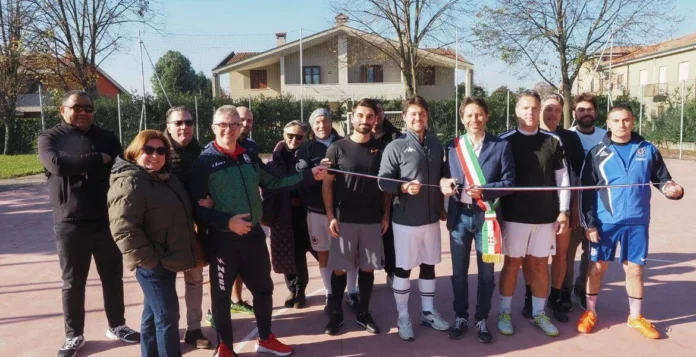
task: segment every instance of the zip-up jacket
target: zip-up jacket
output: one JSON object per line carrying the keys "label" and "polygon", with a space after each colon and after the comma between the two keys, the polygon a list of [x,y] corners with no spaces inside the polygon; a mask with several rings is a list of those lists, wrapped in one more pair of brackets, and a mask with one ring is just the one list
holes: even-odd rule
{"label": "zip-up jacket", "polygon": [[405,135],[393,141],[387,145],[383,154],[380,166],[379,177],[398,179],[408,181],[417,180],[422,184],[431,184],[437,187],[422,186],[418,195],[411,195],[401,192],[401,183],[387,180],[377,180],[382,191],[395,195],[392,212],[393,212],[392,221],[397,224],[408,226],[420,226],[434,223],[439,221],[443,198],[439,185],[439,181],[446,169],[444,161],[444,151],[443,146],[436,136],[426,131],[422,145],[417,135],[409,130]]}
{"label": "zip-up jacket", "polygon": [[185,146],[182,146],[172,139],[168,131],[165,130],[165,135],[169,138],[172,145],[171,161],[170,166],[170,172],[178,177],[178,179],[184,183],[184,185],[188,186],[190,177],[190,170],[194,162],[198,157],[202,151],[202,147],[198,141],[194,138]]}
{"label": "zip-up jacket", "polygon": [[[309,183],[315,181],[310,169],[305,171],[282,177],[275,176],[272,170],[265,165],[257,154],[250,152],[244,152],[235,159],[222,153],[212,143],[207,146],[199,157],[194,163],[191,172],[190,190],[196,220],[199,225],[224,232],[229,232],[228,223],[231,217],[238,214],[250,213],[249,221],[254,225],[258,224],[261,220],[262,214],[262,204],[259,187],[274,189],[290,189],[304,182]],[[209,194],[214,202],[214,207],[210,209],[198,205],[197,201]]]}
{"label": "zip-up jacket", "polygon": [[[322,159],[326,158],[327,146],[315,139],[313,139],[302,144],[298,151],[298,161],[296,165],[296,170],[301,171],[310,170],[314,167],[319,165]],[[322,193],[322,181],[300,187],[300,196],[308,211],[321,214],[326,214]],[[335,134],[332,143],[344,138]]]}
{"label": "zip-up jacket", "polygon": [[[55,221],[67,221],[105,219],[108,215],[106,199],[109,188],[109,176],[113,161],[123,150],[117,138],[112,132],[94,125],[87,130],[83,132],[62,120],[56,126],[41,133],[38,138],[38,148],[39,158],[45,170],[49,191],[49,196]],[[106,153],[112,157],[112,162],[104,164],[101,153]]]}
{"label": "zip-up jacket", "polygon": [[[661,190],[667,181],[671,181],[671,176],[658,149],[636,133],[632,133],[630,144],[630,154],[628,162],[624,162],[616,150],[614,145],[611,141],[611,132],[605,135],[602,142],[588,152],[581,173],[582,185],[608,185],[652,183]],[[650,208],[651,190],[650,186],[626,187],[580,191],[580,201],[581,223],[584,228],[596,228],[599,223],[614,224],[636,224],[647,225],[650,221]]]}

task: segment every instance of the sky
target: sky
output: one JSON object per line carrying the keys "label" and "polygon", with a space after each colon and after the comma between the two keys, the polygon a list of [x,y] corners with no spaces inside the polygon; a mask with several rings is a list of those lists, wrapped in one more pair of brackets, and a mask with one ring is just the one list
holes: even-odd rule
{"label": "sky", "polygon": [[[143,54],[145,91],[152,94],[151,78],[153,73],[152,66],[167,50],[178,50],[190,59],[195,70],[202,71],[210,78],[212,69],[230,52],[263,51],[275,46],[275,32],[287,32],[287,42],[299,39],[301,31],[304,36],[333,27],[335,14],[330,11],[328,0],[236,0],[232,1],[214,0],[161,0],[158,6],[161,22],[161,34],[143,25],[132,27],[132,39],[123,43],[122,49],[102,62],[101,67],[113,78],[131,93],[143,93],[140,54],[137,36],[140,29],[145,50]],[[484,87],[489,93],[502,85],[512,88],[531,87],[542,79],[531,71],[523,78],[518,78],[516,73],[509,71],[507,65],[494,59],[477,55],[471,48],[460,48],[460,52],[474,65],[474,84]],[[696,9],[696,0],[677,0],[677,13],[692,14]],[[681,23],[675,37],[696,31],[696,22],[687,20]],[[460,81],[464,81],[464,75],[460,74]],[[462,37],[468,37],[465,32]]]}

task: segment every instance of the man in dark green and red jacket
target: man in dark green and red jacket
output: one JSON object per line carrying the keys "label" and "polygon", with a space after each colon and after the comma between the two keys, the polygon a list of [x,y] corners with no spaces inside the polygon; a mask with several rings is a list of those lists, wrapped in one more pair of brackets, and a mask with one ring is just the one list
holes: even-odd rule
{"label": "man in dark green and red jacket", "polygon": [[270,330],[271,324],[273,284],[270,276],[271,266],[264,233],[259,223],[262,217],[262,207],[259,187],[274,189],[293,188],[300,184],[323,179],[326,173],[326,166],[319,166],[284,177],[277,177],[269,170],[256,153],[248,151],[237,142],[240,135],[241,120],[235,106],[225,105],[216,110],[212,126],[216,139],[206,147],[191,169],[191,181],[189,189],[193,203],[209,195],[215,203],[212,209],[196,205],[195,216],[198,225],[207,228],[205,244],[210,265],[210,277],[213,318],[218,336],[217,357],[234,357],[230,313],[231,291],[234,280],[239,275],[253,296],[254,313],[257,321],[259,335],[256,352],[272,352],[279,356],[289,355],[294,350],[276,339]]}

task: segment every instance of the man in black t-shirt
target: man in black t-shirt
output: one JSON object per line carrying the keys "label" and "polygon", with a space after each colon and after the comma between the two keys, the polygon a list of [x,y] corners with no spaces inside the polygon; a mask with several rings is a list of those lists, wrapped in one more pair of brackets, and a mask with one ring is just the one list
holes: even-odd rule
{"label": "man in black t-shirt", "polygon": [[[518,273],[522,264],[528,266],[529,277],[532,293],[532,323],[549,336],[558,336],[558,331],[545,314],[544,309],[549,280],[547,264],[549,256],[555,254],[556,234],[563,234],[567,229],[567,219],[570,201],[570,193],[566,190],[560,191],[517,191],[501,198],[503,217],[502,231],[503,241],[504,265],[500,275],[500,288],[501,302],[498,329],[502,334],[510,335],[514,332],[511,320],[511,302],[514,292]],[[517,187],[549,187],[569,185],[569,175],[566,167],[563,147],[559,137],[555,134],[539,129],[539,115],[541,103],[539,95],[533,91],[523,91],[519,96],[515,111],[518,118],[518,128],[499,135],[511,143],[515,166],[515,182]]]}
{"label": "man in black t-shirt", "polygon": [[[333,306],[333,313],[325,330],[326,334],[335,335],[344,322],[342,308],[343,293],[347,285],[346,270],[359,268],[358,283],[360,297],[356,322],[371,333],[379,334],[379,328],[371,317],[368,307],[374,283],[374,270],[383,268],[384,260],[382,237],[389,223],[390,195],[382,192],[375,179],[355,175],[333,172],[325,177],[322,189],[330,233],[332,237],[328,265],[333,271],[331,279]],[[363,99],[354,105],[351,119],[354,130],[350,137],[335,142],[330,145],[326,154],[332,168],[357,174],[378,175],[384,144],[371,136],[371,131],[376,119],[376,101],[369,99]]]}

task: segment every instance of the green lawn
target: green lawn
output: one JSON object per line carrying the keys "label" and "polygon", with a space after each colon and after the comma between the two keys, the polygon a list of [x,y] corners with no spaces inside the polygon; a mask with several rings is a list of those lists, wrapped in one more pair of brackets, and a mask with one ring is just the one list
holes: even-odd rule
{"label": "green lawn", "polygon": [[43,168],[36,154],[27,154],[25,155],[0,155],[0,179],[5,179],[24,176],[41,173],[43,172]]}

